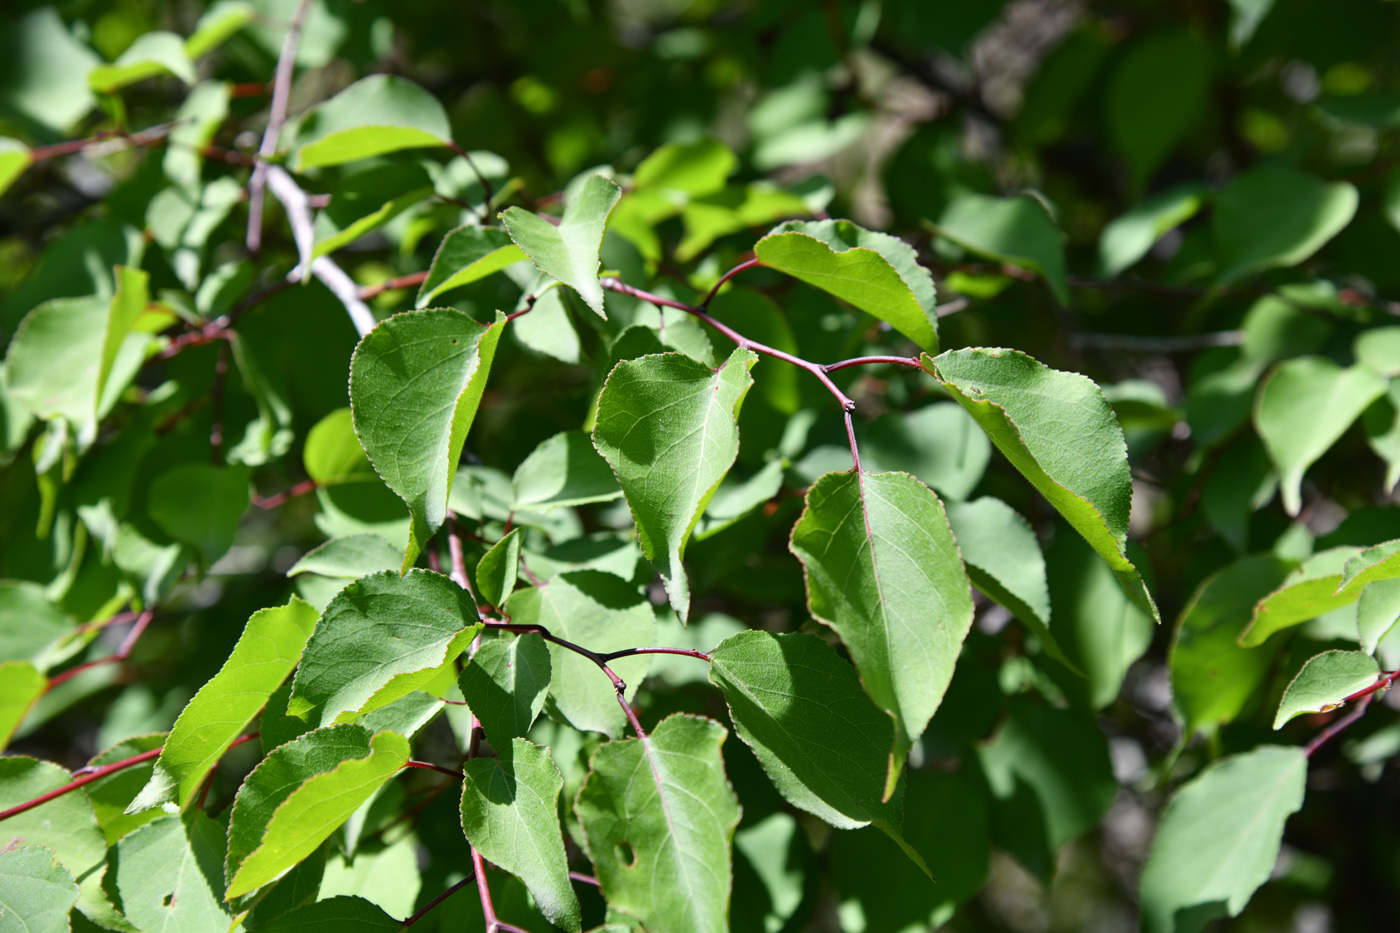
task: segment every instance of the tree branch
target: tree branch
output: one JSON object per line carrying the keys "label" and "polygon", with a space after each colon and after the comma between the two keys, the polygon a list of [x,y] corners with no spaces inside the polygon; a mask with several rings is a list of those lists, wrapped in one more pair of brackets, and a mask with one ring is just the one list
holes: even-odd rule
{"label": "tree branch", "polygon": [[269,160],[275,153],[279,136],[286,118],[291,84],[302,27],[309,12],[312,0],[300,0],[289,25],[279,56],[276,68],[268,123],[262,141],[249,185],[249,221],[245,245],[251,254],[256,255],[260,252],[264,194],[264,188],[268,180]]}

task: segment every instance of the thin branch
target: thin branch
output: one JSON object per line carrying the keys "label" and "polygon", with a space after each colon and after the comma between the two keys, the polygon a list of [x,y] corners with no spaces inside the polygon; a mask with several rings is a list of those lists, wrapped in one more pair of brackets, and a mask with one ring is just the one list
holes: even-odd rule
{"label": "thin branch", "polygon": [[707,662],[711,661],[710,656],[703,652],[692,649],[669,647],[641,647],[623,649],[603,654],[599,656],[604,662],[610,662],[616,659],[638,655],[655,654],[667,654],[688,656]]}
{"label": "thin branch", "polygon": [[848,437],[849,444],[853,460],[853,468],[856,473],[861,474],[862,470],[858,447],[854,431],[851,412],[848,409],[844,414],[845,425]]}
{"label": "thin branch", "polygon": [[581,873],[570,871],[568,877],[572,880],[591,885],[595,887],[600,887],[600,882],[596,877]]}
{"label": "thin branch", "polygon": [[758,258],[751,258],[735,266],[722,275],[698,306],[702,309],[707,309],[711,302],[716,296],[723,285],[736,275],[746,270],[760,265]]}
{"label": "thin branch", "polygon": [[415,287],[421,285],[427,278],[429,273],[424,271],[392,278],[373,285],[359,287],[358,296],[362,301],[368,301],[386,291]]}
{"label": "thin branch", "polygon": [[403,922],[402,929],[407,929],[414,925],[435,908],[459,890],[474,881],[474,872],[450,887],[444,892],[432,900],[423,908]]}
{"label": "thin branch", "polygon": [[114,130],[103,130],[88,138],[72,140],[32,149],[28,153],[30,162],[35,163],[79,152],[91,147],[115,142],[128,144],[135,147],[145,147],[153,145],[169,135],[171,131],[184,120],[157,125],[132,133],[125,133]]}
{"label": "thin branch", "polygon": [[309,479],[293,486],[284,492],[267,497],[262,497],[255,493],[251,494],[251,503],[261,509],[270,510],[280,506],[289,500],[315,491],[320,485],[317,481]]}
{"label": "thin branch", "polygon": [[50,679],[45,690],[47,692],[87,670],[104,665],[123,662],[127,659],[154,616],[154,609],[147,609],[137,616],[132,629],[113,655],[85,662],[68,669]]}
{"label": "thin branch", "polygon": [[[158,757],[164,746],[92,770],[82,769],[75,773],[75,779],[68,784],[11,808],[0,813],[0,822],[36,808],[56,798],[67,794],[116,772]],[[230,744],[229,750],[259,737],[259,733],[252,733],[236,740]]]}
{"label": "thin branch", "polygon": [[477,212],[480,221],[484,223],[490,218],[491,204],[494,198],[494,188],[480,171],[468,153],[453,141],[449,141],[448,146],[455,154],[464,159],[470,169],[483,189],[483,203]]}
{"label": "thin branch", "polygon": [[890,364],[916,368],[923,368],[918,358],[891,356],[866,356],[844,360],[836,363],[822,366],[823,371],[829,373],[856,366],[880,364]]}
{"label": "thin branch", "polygon": [[671,307],[689,313],[718,331],[740,347],[777,358],[810,372],[832,393],[844,411],[854,410],[855,403],[832,382],[820,365],[800,358],[745,337],[711,316],[699,307],[657,295],[627,284],[616,278],[607,277],[599,280],[602,287],[661,306]]}
{"label": "thin branch", "polygon": [[269,160],[275,153],[279,136],[286,119],[291,85],[301,30],[311,6],[311,0],[300,0],[289,24],[276,66],[269,117],[249,186],[249,220],[246,241],[248,252],[254,255],[260,253],[264,194],[264,188],[268,179]]}
{"label": "thin branch", "polygon": [[1388,688],[1400,677],[1400,669],[1383,675],[1377,682],[1344,698],[1343,703],[1349,703]]}
{"label": "thin branch", "polygon": [[1312,739],[1304,748],[1304,753],[1306,757],[1310,758],[1324,745],[1334,737],[1363,717],[1374,697],[1372,693],[1364,694],[1360,701],[1348,714],[1337,720]]}
{"label": "thin branch", "polygon": [[434,771],[460,780],[465,780],[465,774],[461,772],[427,762],[412,760],[407,760],[402,767],[409,767]]}
{"label": "thin branch", "polygon": [[225,341],[219,345],[213,381],[210,392],[212,415],[210,434],[211,462],[217,467],[223,460],[224,434],[224,391],[229,365],[229,342]]}

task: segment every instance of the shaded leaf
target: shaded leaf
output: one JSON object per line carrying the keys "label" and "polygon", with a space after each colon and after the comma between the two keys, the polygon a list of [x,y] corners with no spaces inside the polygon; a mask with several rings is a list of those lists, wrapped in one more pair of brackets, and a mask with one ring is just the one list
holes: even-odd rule
{"label": "shaded leaf", "polygon": [[1213,220],[1218,255],[1219,281],[1224,285],[1264,269],[1299,265],[1345,227],[1355,214],[1359,198],[1356,186],[1344,181],[1331,182],[1287,168],[1259,167],[1238,176],[1218,195]]}
{"label": "shaded leaf", "polygon": [[937,233],[963,249],[997,262],[1009,263],[1035,272],[1044,278],[1058,304],[1066,306],[1070,303],[1063,248],[1058,228],[1042,204],[1030,196],[1000,198],[983,195],[964,195],[951,202],[941,216],[936,227]]}
{"label": "shaded leaf", "polygon": [[292,671],[316,623],[316,611],[304,601],[294,596],[285,606],[262,609],[252,614],[234,649],[218,673],[198,691],[176,721],[162,749],[150,781],[128,808],[133,814],[168,802],[187,807],[218,760],[269,700],[271,694]]}
{"label": "shaded leaf", "polygon": [[57,652],[58,642],[74,632],[75,622],[34,583],[26,581],[0,580],[0,661],[31,661],[40,672],[46,671],[63,657]]}
{"label": "shaded leaf", "polygon": [[1368,654],[1374,654],[1379,644],[1400,620],[1400,580],[1383,580],[1367,585],[1361,592],[1357,605],[1357,623],[1360,646]]}
{"label": "shaded leaf", "polygon": [[587,431],[570,431],[558,434],[544,441],[517,467],[512,480],[512,488],[516,506],[537,510],[613,500],[622,496],[622,491],[608,464],[594,447]]}
{"label": "shaded leaf", "polygon": [[79,896],[79,889],[70,871],[57,861],[52,852],[42,847],[34,846],[0,851],[0,929],[8,933],[58,933],[71,930],[69,916]]}
{"label": "shaded leaf", "polygon": [[738,414],[744,397],[753,382],[749,373],[758,355],[740,347],[716,371],[682,354],[668,353],[619,363],[609,376],[600,397],[593,435],[594,445],[611,466],[631,508],[642,550],[663,577],[673,606],[684,623],[690,603],[689,583],[682,562],[688,538],[738,453]]}
{"label": "shaded leaf", "polygon": [[519,573],[519,567],[522,530],[517,527],[489,549],[478,564],[475,575],[481,597],[491,606],[502,606],[513,590]]}
{"label": "shaded leaf", "polygon": [[1280,474],[1281,496],[1287,513],[1296,516],[1301,508],[1301,486],[1304,472],[1335,443],[1368,406],[1386,391],[1386,383],[1369,367],[1357,366],[1344,369],[1323,357],[1304,357],[1285,361],[1268,376],[1260,388],[1254,415],[1255,426]]}
{"label": "shaded leaf", "polygon": [[1182,787],[1165,810],[1141,878],[1142,930],[1146,933],[1196,933],[1214,918],[1239,915],[1258,887],[1268,880],[1278,856],[1285,820],[1303,804],[1307,760],[1301,749],[1264,745],[1249,752],[1218,761]]}
{"label": "shaded leaf", "polygon": [[177,466],[161,474],[151,483],[148,493],[150,517],[172,538],[194,546],[207,566],[224,554],[233,542],[239,521],[249,505],[249,470],[243,466],[217,467],[208,464],[190,463]]}
{"label": "shaded leaf", "polygon": [[790,221],[773,229],[755,244],[754,252],[759,262],[832,294],[886,322],[929,352],[937,352],[936,296],[931,274],[919,264],[914,249],[896,237],[864,229],[848,221]]}
{"label": "shaded leaf", "polygon": [[972,349],[945,352],[935,359],[924,358],[923,364],[986,431],[994,444],[1109,564],[1129,597],[1159,622],[1158,611],[1135,565],[1126,557],[1126,539],[1132,494],[1131,479],[1124,436],[1103,393],[1093,382],[1082,375],[1054,370],[1017,351]]}
{"label": "shaded leaf", "polygon": [[380,571],[399,570],[402,554],[383,538],[373,534],[361,534],[335,538],[325,542],[301,557],[286,573],[290,577],[303,573],[313,573],[340,579],[353,579]]}
{"label": "shaded leaf", "polygon": [[1375,683],[1381,672],[1376,660],[1365,652],[1332,650],[1320,653],[1308,659],[1284,691],[1272,727],[1277,730],[1294,717],[1307,713],[1324,712],[1338,707],[1346,697]]}
{"label": "shaded leaf", "polygon": [[355,933],[395,933],[403,929],[403,922],[390,916],[380,907],[360,897],[338,896],[296,908],[278,917],[259,929],[260,933]]}
{"label": "shaded leaf", "polygon": [[996,842],[1014,855],[1028,870],[1042,878],[1048,878],[1054,867],[1054,856],[1063,845],[1096,825],[1113,802],[1119,788],[1113,774],[1107,741],[1090,716],[1016,698],[1010,703],[1008,717],[994,739],[977,751],[993,797],[1000,803],[992,809],[992,827]]}
{"label": "shaded leaf", "polygon": [[564,779],[550,757],[549,750],[518,738],[495,746],[498,757],[467,760],[461,802],[462,827],[468,840],[483,857],[524,881],[540,910],[556,926],[574,932],[582,929],[580,906],[570,883],[568,865],[558,814],[558,800]]}
{"label": "shaded leaf", "polygon": [[888,413],[877,418],[868,426],[861,444],[862,461],[870,472],[908,472],[931,487],[947,500],[964,500],[971,494],[983,477],[991,456],[992,446],[985,433],[961,406],[953,402],[937,402],[904,414]]}
{"label": "shaded leaf", "polygon": [[351,361],[350,394],[355,431],[371,463],[387,485],[409,504],[412,522],[402,570],[410,568],[430,536],[444,523],[457,464],[489,374],[504,319],[498,312],[496,323],[483,326],[464,313],[448,309],[399,314],[382,322],[361,340]]}
{"label": "shaded leaf", "polygon": [[1051,651],[1059,650],[1050,630],[1051,610],[1045,560],[1034,532],[1027,521],[1006,503],[992,497],[983,497],[970,502],[953,502],[946,505],[948,519],[973,586],[1009,611],[1032,629]]}
{"label": "shaded leaf", "polygon": [[423,309],[439,294],[486,277],[526,258],[524,252],[513,243],[507,231],[501,228],[464,225],[449,232],[443,239],[429,267],[427,277],[421,286],[416,298],[416,306]]}
{"label": "shaded leaf", "polygon": [[589,177],[577,194],[565,206],[563,217],[558,226],[520,207],[510,207],[500,215],[510,237],[541,271],[574,289],[594,312],[606,319],[603,303],[603,290],[598,280],[600,247],[608,217],[621,195],[621,189],[612,181],[600,175]]}
{"label": "shaded leaf", "polygon": [[389,75],[378,74],[361,79],[305,113],[296,132],[297,147],[291,159],[292,170],[300,172],[313,167],[334,165],[411,148],[441,147],[451,143],[451,129],[446,112],[437,98],[412,81]]}
{"label": "shaded leaf", "polygon": [[530,312],[517,320],[514,325],[514,335],[521,344],[535,351],[570,364],[577,364],[581,361],[582,350],[578,334],[566,309],[562,289],[550,288],[538,295]]}
{"label": "shaded leaf", "polygon": [[1142,189],[1202,111],[1211,80],[1212,58],[1210,48],[1184,27],[1153,30],[1124,51],[1108,81],[1106,99],[1106,128],[1117,149],[1126,155],[1135,188]]}
{"label": "shaded leaf", "polygon": [[411,570],[403,578],[391,571],[366,576],[348,585],[331,601],[312,632],[296,673],[287,714],[320,725],[344,722],[385,705],[423,686],[436,675],[439,668],[458,657],[480,630],[477,610],[468,593],[443,575],[424,570]]}
{"label": "shaded leaf", "polygon": [[1237,641],[1242,630],[1248,625],[1256,603],[1276,588],[1287,577],[1291,564],[1271,555],[1244,558],[1212,575],[1198,589],[1180,616],[1168,660],[1174,704],[1182,716],[1187,736],[1233,721],[1264,683],[1273,662],[1274,651],[1242,648]]}
{"label": "shaded leaf", "polygon": [[480,722],[487,740],[498,750],[510,748],[511,739],[525,736],[543,708],[551,678],[550,651],[539,634],[528,633],[517,637],[492,640],[482,644],[460,675],[458,681],[463,696],[472,712]]}
{"label": "shaded leaf", "polygon": [[[621,578],[601,571],[583,570],[559,574],[536,587],[516,591],[505,607],[515,625],[541,625],[553,635],[600,653],[652,644],[656,634],[655,614],[646,599]],[[619,737],[627,724],[612,683],[594,663],[574,652],[550,643],[550,697],[559,713],[575,728]],[[649,671],[649,656],[642,655],[610,661],[609,665],[628,685],[625,697],[630,700]]]}
{"label": "shaded leaf", "polygon": [[848,648],[866,691],[877,704],[896,719],[883,796],[887,800],[894,792],[907,750],[924,730],[942,698],[973,617],[970,586],[941,501],[932,491],[907,474],[828,473],[808,488],[806,508],[793,529],[790,547],[805,567],[809,607],[813,617],[833,627]]}
{"label": "shaded leaf", "polygon": [[737,734],[751,749],[778,790],[791,803],[842,829],[854,829],[876,820],[900,823],[899,801],[882,802],[894,739],[893,723],[889,715],[874,705],[862,689],[855,670],[824,642],[812,635],[745,631],[726,639],[712,652],[710,680],[723,690]]}
{"label": "shaded leaf", "polygon": [[[91,801],[100,826],[109,846],[130,832],[166,814],[159,808],[132,815],[125,814],[126,809],[149,781],[155,765],[155,761],[146,761],[111,773],[85,786],[84,791]],[[149,751],[160,750],[165,740],[165,733],[149,733],[123,739],[90,759],[85,768],[94,769],[126,760]]]}
{"label": "shaded leaf", "polygon": [[116,882],[127,918],[140,930],[176,930],[194,933],[219,933],[229,928],[232,919],[223,903],[223,827],[199,811],[187,817],[165,816],[131,832],[116,844]]}
{"label": "shaded leaf", "polygon": [[433,184],[424,167],[413,163],[389,163],[349,176],[340,182],[333,191],[330,203],[315,216],[314,231],[315,242],[311,254],[313,258],[333,252],[386,223],[433,193]]}
{"label": "shaded leaf", "polygon": [[1114,278],[1143,258],[1161,237],[1196,215],[1209,194],[1209,189],[1197,184],[1184,184],[1148,197],[1106,225],[1100,235],[1098,253],[1100,270],[1105,277]]}
{"label": "shaded leaf", "polygon": [[731,841],[740,816],[737,800],[727,781],[719,749],[727,731],[711,720],[677,714],[664,719],[648,737],[610,742],[599,747],[575,805],[590,856],[607,902],[653,928],[720,933],[727,930],[731,882]]}
{"label": "shaded leaf", "polygon": [[403,766],[409,755],[408,739],[389,731],[373,735],[363,726],[348,724],[316,730],[274,749],[245,780],[235,799],[228,834],[226,870],[228,881],[227,899],[237,898],[266,884],[309,855],[379,787]]}
{"label": "shaded leaf", "polygon": [[781,489],[784,471],[784,461],[772,460],[765,464],[762,469],[746,480],[736,481],[732,474],[725,476],[694,530],[694,540],[702,540],[731,526],[765,503],[775,498]]}

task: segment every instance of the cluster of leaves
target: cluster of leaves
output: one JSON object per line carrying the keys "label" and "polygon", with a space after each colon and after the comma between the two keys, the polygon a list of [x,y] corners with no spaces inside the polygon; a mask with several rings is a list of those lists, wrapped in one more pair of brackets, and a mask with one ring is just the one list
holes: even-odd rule
{"label": "cluster of leaves", "polygon": [[0,241],[0,541],[0,930],[604,929],[609,931],[1027,929],[1015,886],[1039,885],[1054,923],[1137,907],[1144,931],[1191,933],[1226,915],[1272,930],[1319,902],[1348,919],[1393,907],[1394,870],[1371,816],[1391,793],[1400,722],[1371,706],[1400,674],[1400,327],[1386,325],[1400,205],[1400,96],[1391,89],[1396,11],[1380,0],[1350,0],[1343,18],[1247,0],[1172,12],[1111,3],[1069,15],[1055,4],[692,4],[486,4],[471,22],[482,63],[464,65],[443,11],[324,0],[224,0],[196,13],[155,3],[25,11],[0,41],[0,208],[18,232]]}

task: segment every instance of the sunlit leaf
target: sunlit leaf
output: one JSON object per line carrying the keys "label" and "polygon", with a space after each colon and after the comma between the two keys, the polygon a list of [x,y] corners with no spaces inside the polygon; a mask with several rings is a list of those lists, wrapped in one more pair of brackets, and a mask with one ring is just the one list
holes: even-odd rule
{"label": "sunlit leaf", "polygon": [[111,94],[126,86],[164,73],[175,76],[187,85],[193,85],[196,80],[193,64],[186,50],[185,41],[173,32],[154,31],[139,35],[114,63],[93,68],[87,75],[89,86],[100,93]]}
{"label": "sunlit leaf", "polygon": [[449,232],[443,239],[429,267],[427,277],[420,288],[416,300],[417,307],[424,308],[439,294],[483,278],[527,257],[519,247],[515,246],[506,230],[500,228],[464,225]]}
{"label": "sunlit leaf", "polygon": [[715,370],[681,354],[670,353],[622,362],[611,373],[601,395],[593,434],[594,444],[612,468],[632,510],[642,550],[664,579],[671,603],[684,623],[690,603],[689,583],[682,562],[688,538],[738,453],[738,413],[753,378],[748,374],[758,355],[741,347]]}
{"label": "sunlit leaf", "polygon": [[1263,643],[1273,633],[1299,624],[1356,601],[1360,590],[1337,595],[1346,564],[1361,551],[1357,547],[1342,546],[1315,554],[1287,576],[1277,588],[1258,600],[1248,625],[1239,636],[1239,645],[1253,647]]}
{"label": "sunlit leaf", "polygon": [[49,680],[28,661],[7,660],[0,663],[0,751],[7,747],[16,730],[34,704],[45,691]]}
{"label": "sunlit leaf", "polygon": [[511,207],[501,214],[501,219],[511,239],[534,263],[539,270],[573,288],[593,311],[604,318],[603,291],[598,279],[602,238],[608,217],[621,195],[621,188],[600,174],[589,177],[574,198],[566,204],[562,219],[557,226],[521,207]]}
{"label": "sunlit leaf", "polygon": [[293,170],[300,172],[313,167],[334,165],[406,149],[445,146],[451,141],[451,129],[446,112],[437,98],[412,81],[390,75],[378,74],[361,79],[327,100],[311,108],[302,118],[296,135],[297,145],[291,163]]}
{"label": "sunlit leaf", "polygon": [[475,576],[482,599],[492,606],[502,606],[513,590],[519,573],[519,566],[522,530],[517,527],[491,547],[483,557],[477,567]]}
{"label": "sunlit leaf", "polygon": [[516,506],[537,510],[607,501],[621,497],[622,491],[607,462],[597,453],[587,432],[571,431],[555,435],[540,444],[516,469],[512,482]]}
{"label": "sunlit leaf", "polygon": [[1341,651],[1335,650],[1320,653],[1307,660],[1283,693],[1273,725],[1276,731],[1297,715],[1322,712],[1335,708],[1348,696],[1375,683],[1381,672],[1375,658],[1362,651]]}

